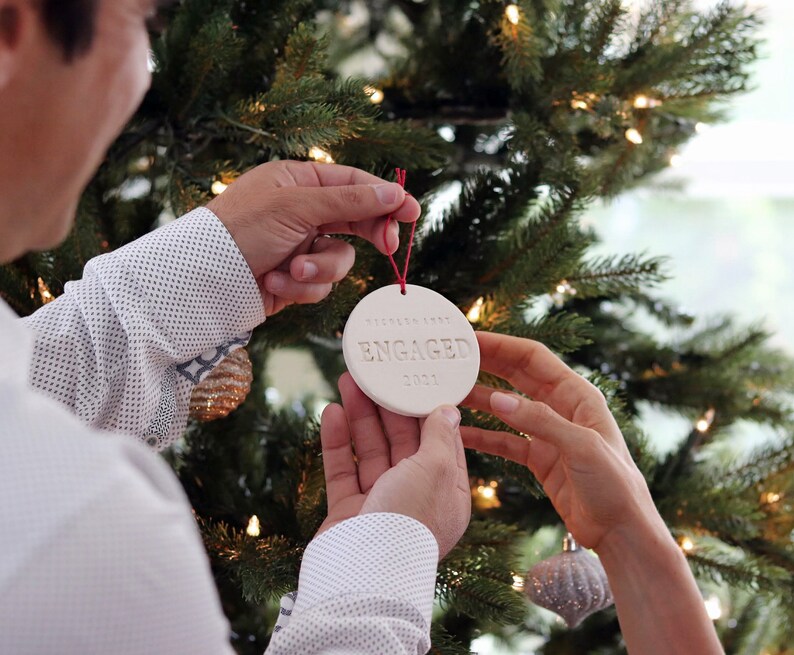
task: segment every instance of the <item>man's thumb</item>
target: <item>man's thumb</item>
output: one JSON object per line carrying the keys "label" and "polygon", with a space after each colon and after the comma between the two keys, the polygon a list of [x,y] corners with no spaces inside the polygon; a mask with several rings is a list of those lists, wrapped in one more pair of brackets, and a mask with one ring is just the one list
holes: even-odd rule
{"label": "man's thumb", "polygon": [[351,185],[331,187],[305,187],[297,188],[293,191],[298,193],[303,206],[301,218],[311,225],[319,226],[340,221],[348,221],[355,222],[368,220],[391,214],[401,207],[406,197],[405,190],[397,183],[384,183],[375,185]]}
{"label": "man's thumb", "polygon": [[454,440],[461,418],[459,410],[453,406],[441,406],[432,412],[425,421],[421,432],[419,453],[435,454],[444,456],[455,457]]}

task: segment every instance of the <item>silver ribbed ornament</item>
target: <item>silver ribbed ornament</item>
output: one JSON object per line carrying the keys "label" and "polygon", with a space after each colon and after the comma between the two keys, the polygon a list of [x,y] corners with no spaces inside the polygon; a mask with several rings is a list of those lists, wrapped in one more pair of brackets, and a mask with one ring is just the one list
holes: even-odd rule
{"label": "silver ribbed ornament", "polygon": [[525,593],[533,603],[550,610],[562,617],[570,628],[574,628],[590,615],[613,604],[613,599],[605,571],[599,559],[578,545],[569,532],[563,543],[563,552],[542,561],[532,567],[526,575],[525,586]]}

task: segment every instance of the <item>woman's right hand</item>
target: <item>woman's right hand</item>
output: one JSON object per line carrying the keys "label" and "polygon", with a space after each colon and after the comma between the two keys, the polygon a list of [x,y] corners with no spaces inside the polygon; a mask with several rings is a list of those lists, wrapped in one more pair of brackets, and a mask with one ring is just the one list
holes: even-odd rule
{"label": "woman's right hand", "polygon": [[644,479],[632,460],[621,433],[601,392],[562,362],[544,346],[533,341],[490,333],[478,333],[481,352],[482,369],[503,379],[526,396],[503,393],[478,385],[465,402],[470,408],[491,413],[531,439],[504,432],[469,427],[460,429],[465,446],[524,464],[535,474],[570,532],[584,546],[596,550],[608,576],[627,650],[633,655],[678,655],[682,653],[717,655],[724,653],[685,557],[672,538],[655,507]]}
{"label": "woman's right hand", "polygon": [[528,437],[464,426],[461,431],[465,447],[513,460],[528,467],[540,482],[556,510],[575,539],[585,547],[597,550],[622,532],[632,532],[639,526],[647,527],[649,523],[666,531],[653,502],[644,478],[632,460],[623,437],[602,393],[593,385],[571,369],[542,344],[530,340],[492,333],[478,333],[482,370],[500,377],[527,397],[478,385],[463,403],[473,409],[490,413]]}

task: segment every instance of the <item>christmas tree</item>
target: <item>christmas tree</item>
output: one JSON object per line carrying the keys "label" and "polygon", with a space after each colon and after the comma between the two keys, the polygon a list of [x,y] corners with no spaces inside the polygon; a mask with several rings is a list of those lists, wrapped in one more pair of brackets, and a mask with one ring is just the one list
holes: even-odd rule
{"label": "christmas tree", "polygon": [[[604,391],[660,510],[707,593],[721,598],[725,611],[715,622],[729,654],[781,653],[794,638],[791,598],[794,591],[794,445],[786,395],[794,382],[793,362],[767,345],[765,330],[720,319],[702,328],[655,293],[654,286],[670,273],[658,257],[626,255],[594,259],[589,253],[597,237],[578,220],[590,203],[620,194],[665,168],[678,147],[694,136],[697,124],[720,120],[727,99],[745,89],[758,46],[756,14],[726,1],[707,12],[696,11],[690,0],[653,0],[636,12],[619,0],[530,0],[506,5],[496,1],[412,0],[329,3],[310,0],[184,0],[167,10],[152,43],[153,88],[83,197],[74,233],[58,251],[31,255],[0,269],[0,294],[19,314],[28,314],[63,291],[63,282],[78,278],[88,258],[107,252],[209,200],[244,171],[266,161],[288,158],[336,161],[386,175],[396,166],[408,169],[408,189],[423,202],[427,215],[417,234],[408,280],[435,289],[460,307],[476,327],[536,339],[551,347]],[[324,517],[324,488],[315,414],[311,403],[279,410],[269,401],[266,362],[275,349],[289,347],[307,350],[332,388],[343,369],[340,336],[347,316],[363,294],[394,281],[389,262],[359,242],[356,269],[321,306],[291,307],[259,327],[247,348],[255,376],[246,402],[224,420],[190,422],[185,437],[166,454],[191,499],[211,560],[238,653],[262,653],[275,620],[277,596],[296,587],[301,553]],[[529,472],[490,457],[469,453],[475,518],[461,544],[439,565],[434,653],[466,653],[477,636],[491,633],[507,645],[535,635],[542,653],[623,653],[614,609],[598,612],[572,630],[526,602],[520,588],[527,567],[559,550],[565,529]],[[637,425],[643,402],[686,416],[693,426],[670,454],[660,455]],[[767,426],[779,436],[760,450],[727,460],[714,445],[729,443],[737,425],[747,421]],[[485,426],[483,417],[467,412],[465,421]]]}

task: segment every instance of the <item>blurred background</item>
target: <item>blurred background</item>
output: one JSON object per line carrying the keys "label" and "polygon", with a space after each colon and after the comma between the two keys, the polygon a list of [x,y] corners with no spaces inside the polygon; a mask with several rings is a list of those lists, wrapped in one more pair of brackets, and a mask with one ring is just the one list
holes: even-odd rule
{"label": "blurred background", "polygon": [[[761,323],[774,335],[772,342],[790,353],[794,352],[794,110],[794,40],[794,3],[789,0],[770,0],[747,4],[760,10],[765,20],[763,54],[756,66],[753,90],[730,101],[723,124],[703,128],[695,139],[672,158],[672,167],[656,178],[655,183],[589,210],[582,219],[592,225],[602,239],[601,252],[642,252],[669,256],[669,279],[661,288],[663,294],[697,316],[716,318],[728,312],[744,323]],[[768,436],[761,427],[742,424],[731,446],[740,448],[757,444]],[[672,422],[679,420],[645,406],[643,414],[645,423]],[[651,433],[671,435],[671,443],[655,443],[661,451],[673,447],[672,436],[681,431],[658,429]],[[702,8],[717,5],[716,0],[700,0]]]}
{"label": "blurred background", "polygon": [[[667,256],[670,279],[660,288],[663,295],[700,318],[718,320],[721,314],[731,314],[744,323],[761,323],[774,335],[772,343],[794,354],[794,150],[794,3],[789,0],[769,0],[748,5],[759,8],[765,20],[763,54],[756,67],[753,90],[732,99],[725,109],[726,121],[716,126],[702,126],[697,137],[671,159],[672,167],[649,184],[612,202],[591,207],[581,218],[601,236],[600,253],[642,253]],[[307,405],[320,412],[333,394],[315,367],[309,352],[285,349],[274,354],[269,363],[270,400],[300,409]],[[688,427],[687,421],[645,406],[642,419],[657,426],[651,433],[669,435],[670,442],[655,443],[659,451],[669,450]],[[377,75],[383,65],[374,53],[364,53],[345,67],[347,73]],[[768,436],[764,428],[741,424],[738,439],[730,439],[732,449],[756,445]],[[706,8],[716,5],[718,0],[700,0],[696,5]],[[670,423],[669,429],[659,429],[659,422]],[[641,7],[642,0],[630,0],[630,4]]]}
{"label": "blurred background", "polygon": [[[591,221],[603,239],[606,250],[632,251],[643,250],[670,255],[673,278],[664,286],[667,295],[699,313],[731,312],[749,321],[763,317],[768,328],[778,333],[776,342],[790,351],[794,348],[794,305],[788,301],[794,288],[794,269],[790,260],[794,250],[794,129],[794,40],[794,4],[789,0],[768,0],[762,3],[749,3],[760,8],[765,19],[765,46],[754,77],[755,87],[750,93],[732,99],[725,124],[707,128],[673,159],[673,167],[658,178],[656,186],[622,196],[618,201],[588,213],[586,220]],[[706,7],[718,4],[713,0],[701,0],[700,5]],[[681,185],[678,190],[665,189],[665,185]]]}

